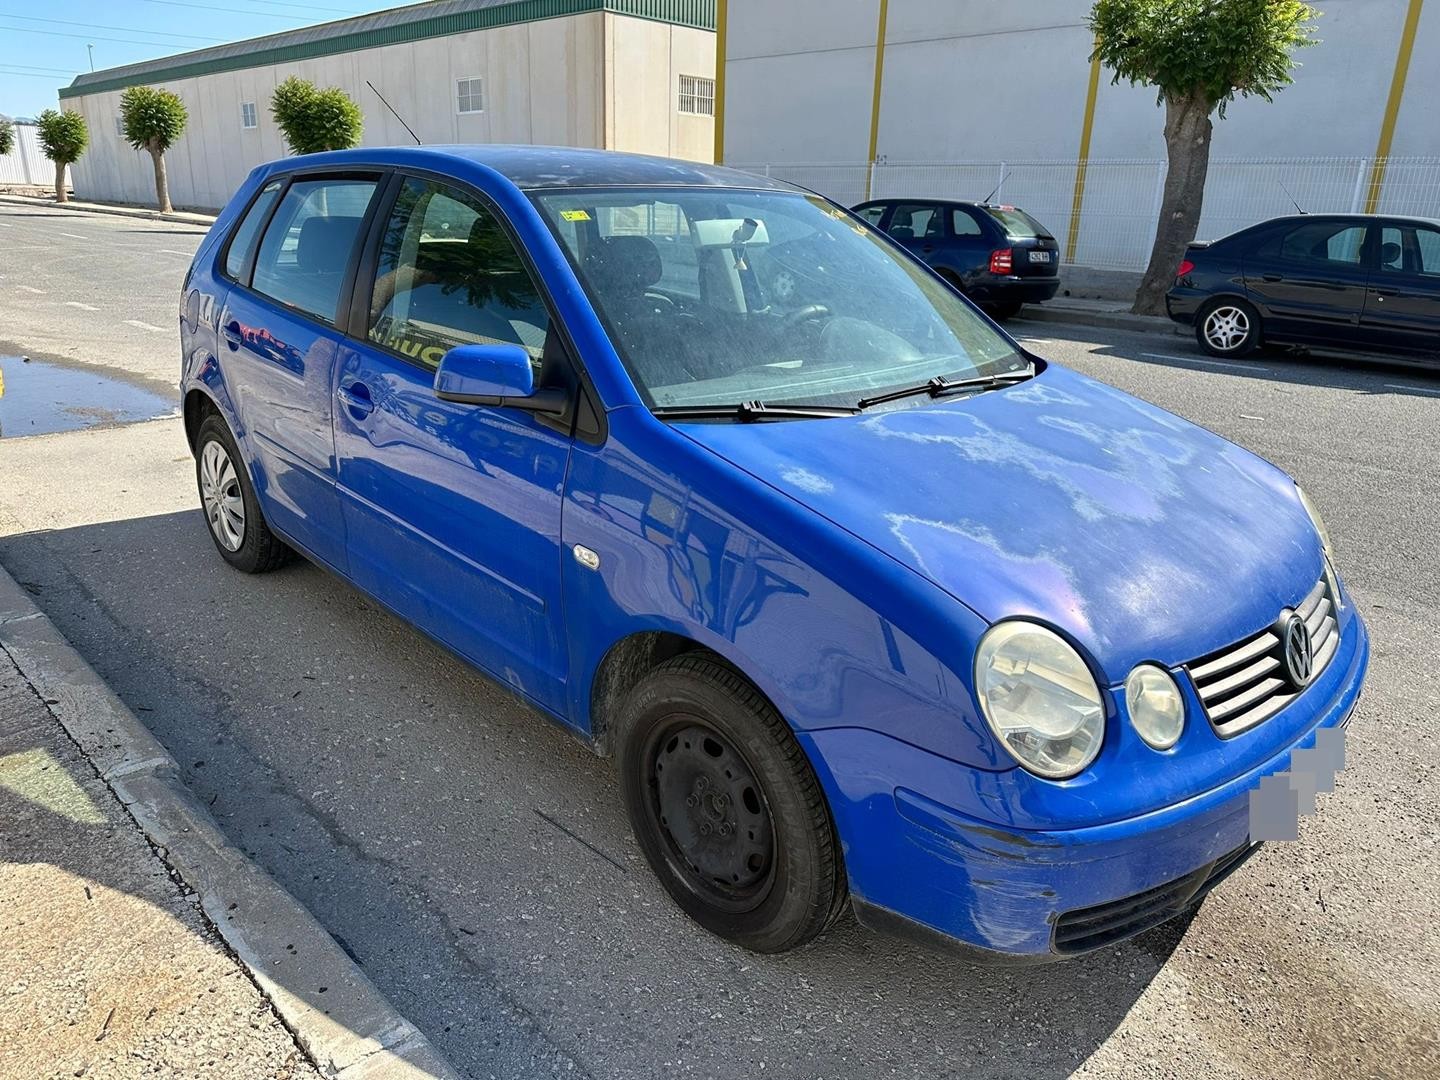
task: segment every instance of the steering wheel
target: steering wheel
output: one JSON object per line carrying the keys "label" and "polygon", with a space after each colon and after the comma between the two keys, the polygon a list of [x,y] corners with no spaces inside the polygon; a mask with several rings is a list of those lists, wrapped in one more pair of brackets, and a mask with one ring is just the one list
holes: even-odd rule
{"label": "steering wheel", "polygon": [[782,334],[788,335],[792,333],[805,323],[829,317],[832,313],[828,307],[820,304],[810,304],[795,310],[782,317],[781,330]]}

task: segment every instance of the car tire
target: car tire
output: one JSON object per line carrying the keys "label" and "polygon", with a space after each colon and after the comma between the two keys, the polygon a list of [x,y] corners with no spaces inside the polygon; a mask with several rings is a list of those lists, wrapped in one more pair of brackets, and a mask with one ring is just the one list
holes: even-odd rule
{"label": "car tire", "polygon": [[1248,356],[1260,345],[1263,337],[1261,316],[1254,306],[1243,300],[1226,298],[1215,301],[1203,307],[1196,318],[1195,329],[1197,342],[1204,351],[1213,356],[1235,358]]}
{"label": "car tire", "polygon": [[1023,307],[1023,302],[1007,301],[992,304],[988,306],[988,311],[996,321],[1007,321],[1017,316]]}
{"label": "car tire", "polygon": [[202,422],[196,437],[196,478],[208,531],[222,558],[233,567],[247,573],[263,573],[277,569],[293,558],[293,551],[270,530],[261,511],[246,469],[231,432],[221,416],[212,414]]}
{"label": "car tire", "polygon": [[634,833],[649,863],[676,903],[699,924],[718,936],[759,953],[779,953],[810,942],[836,919],[848,896],[842,858],[828,806],[812,767],[785,721],[762,695],[735,671],[707,654],[689,652],[660,665],[636,686],[626,700],[617,746],[622,790]]}

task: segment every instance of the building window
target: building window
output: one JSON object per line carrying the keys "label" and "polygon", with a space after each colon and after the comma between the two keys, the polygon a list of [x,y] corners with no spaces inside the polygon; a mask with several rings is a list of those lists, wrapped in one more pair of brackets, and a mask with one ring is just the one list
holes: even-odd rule
{"label": "building window", "polygon": [[457,112],[461,114],[482,112],[484,108],[483,93],[483,79],[478,77],[472,78],[462,78],[457,80]]}
{"label": "building window", "polygon": [[247,129],[255,129],[257,126],[257,107],[255,102],[246,102],[241,104],[242,124],[242,128]]}
{"label": "building window", "polygon": [[695,76],[681,75],[679,79],[679,95],[678,108],[681,113],[714,116],[715,83],[713,79]]}

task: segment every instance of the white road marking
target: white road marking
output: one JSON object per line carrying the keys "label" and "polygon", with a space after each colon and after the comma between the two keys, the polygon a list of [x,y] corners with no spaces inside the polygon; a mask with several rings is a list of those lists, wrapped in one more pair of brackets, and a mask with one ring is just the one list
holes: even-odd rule
{"label": "white road marking", "polygon": [[159,252],[169,254],[176,255],[188,258],[192,257],[192,253],[190,253],[169,249],[158,249]]}
{"label": "white road marking", "polygon": [[1185,357],[1166,354],[1142,353],[1145,357],[1212,366],[1220,368],[1254,372],[1267,372],[1272,369],[1257,365],[1229,363],[1193,357]]}
{"label": "white road marking", "polygon": [[66,301],[65,305],[88,311],[95,311],[99,310],[98,308],[78,301]]}
{"label": "white road marking", "polygon": [[0,227],[8,228],[13,227],[13,224],[0,222]]}
{"label": "white road marking", "polygon": [[1440,389],[1406,384],[1384,384],[1388,388],[1416,392],[1434,395],[1440,395]]}
{"label": "white road marking", "polygon": [[40,289],[25,285],[18,285],[17,287],[19,290],[38,295],[45,295],[47,290]]}
{"label": "white road marking", "polygon": [[152,332],[163,333],[167,332],[165,328],[137,320],[124,320],[125,324],[138,328]]}
{"label": "white road marking", "polygon": [[59,235],[79,240],[88,240],[89,237],[81,235],[62,232]]}

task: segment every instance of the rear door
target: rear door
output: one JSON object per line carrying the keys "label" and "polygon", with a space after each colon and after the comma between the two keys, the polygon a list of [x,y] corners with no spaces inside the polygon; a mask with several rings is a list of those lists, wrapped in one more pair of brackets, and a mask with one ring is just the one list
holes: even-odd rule
{"label": "rear door", "polygon": [[1244,259],[1244,279],[1249,296],[1264,309],[1267,332],[1291,339],[1320,344],[1353,345],[1357,339],[1369,281],[1368,254],[1370,248],[1368,224],[1353,219],[1334,218],[1290,223],[1265,236]]}
{"label": "rear door", "polygon": [[927,263],[934,261],[946,240],[944,209],[936,203],[896,203],[886,228],[890,236]]}
{"label": "rear door", "polygon": [[1361,344],[1418,353],[1440,359],[1440,228],[1420,223],[1390,222],[1381,225],[1376,258],[1376,268],[1372,276],[1361,322]]}
{"label": "rear door", "polygon": [[332,385],[334,368],[343,336],[337,325],[338,312],[349,289],[356,247],[380,178],[377,174],[299,175],[290,180],[274,205],[255,253],[238,266],[219,321],[225,356],[222,365],[241,432],[251,451],[252,476],[267,520],[278,531],[317,558],[339,569],[346,567],[344,529],[335,487],[337,473],[332,425]]}
{"label": "rear door", "polygon": [[352,336],[342,348],[335,381],[339,487],[349,539],[350,576],[389,606],[481,667],[558,714],[565,715],[567,656],[562,637],[560,546],[561,498],[571,445],[570,422],[519,410],[442,401],[433,394],[434,372],[444,352],[458,344],[503,342],[522,346],[533,359],[537,387],[560,386],[574,393],[575,373],[539,288],[496,211],[473,191],[439,180],[408,175],[398,182],[392,205],[373,232],[350,317]]}
{"label": "rear door", "polygon": [[977,208],[955,206],[948,208],[950,238],[944,257],[935,263],[938,268],[952,269],[965,285],[971,284],[977,275],[988,272],[991,252],[996,249],[996,229],[983,212]]}

